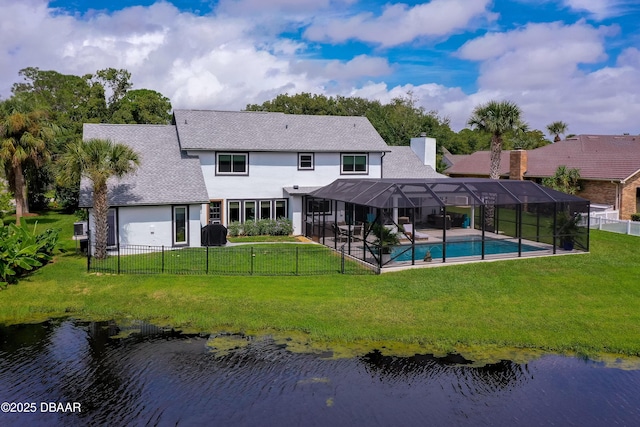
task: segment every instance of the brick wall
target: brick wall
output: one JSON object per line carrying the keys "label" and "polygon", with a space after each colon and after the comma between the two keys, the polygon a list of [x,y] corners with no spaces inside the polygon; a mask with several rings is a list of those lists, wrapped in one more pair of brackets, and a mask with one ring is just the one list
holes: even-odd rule
{"label": "brick wall", "polygon": [[626,220],[631,219],[631,214],[638,212],[637,205],[637,190],[640,186],[640,173],[638,173],[623,186],[621,201],[620,214],[620,219]]}
{"label": "brick wall", "polygon": [[527,150],[512,150],[510,153],[510,159],[509,180],[524,180],[524,175],[527,170]]}
{"label": "brick wall", "polygon": [[576,195],[589,200],[593,203],[611,205],[616,209],[616,198],[617,184],[604,181],[581,181],[582,190]]}

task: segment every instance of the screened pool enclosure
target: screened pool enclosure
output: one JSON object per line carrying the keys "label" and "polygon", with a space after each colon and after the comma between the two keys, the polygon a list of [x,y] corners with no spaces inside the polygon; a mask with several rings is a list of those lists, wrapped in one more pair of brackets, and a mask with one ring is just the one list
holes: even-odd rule
{"label": "screened pool enclosure", "polygon": [[575,196],[552,190],[530,181],[502,180],[463,178],[444,178],[440,179],[340,179],[305,196],[305,235],[315,241],[345,253],[376,268],[396,267],[433,262],[455,262],[589,251],[589,201]]}

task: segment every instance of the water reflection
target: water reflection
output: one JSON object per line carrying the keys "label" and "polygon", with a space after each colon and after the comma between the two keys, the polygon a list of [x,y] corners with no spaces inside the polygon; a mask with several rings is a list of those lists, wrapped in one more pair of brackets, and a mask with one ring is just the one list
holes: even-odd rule
{"label": "water reflection", "polygon": [[533,379],[526,365],[517,364],[506,360],[480,367],[470,366],[475,363],[457,354],[450,354],[443,357],[437,357],[433,355],[416,355],[412,357],[402,358],[384,355],[377,350],[362,357],[361,361],[365,364],[368,371],[383,381],[398,382],[408,382],[419,378],[432,380],[443,376],[459,378],[461,380],[458,385],[466,389],[465,394],[478,393],[484,393],[488,394],[524,386],[528,380]]}
{"label": "water reflection", "polygon": [[54,321],[41,324],[0,327],[0,402],[81,402],[82,413],[0,413],[0,425],[268,425],[336,425],[548,425],[634,425],[640,417],[640,406],[634,397],[640,383],[640,372],[605,368],[594,362],[556,356],[546,356],[524,365],[505,360],[479,367],[458,355],[395,357],[376,351],[357,358],[332,360],[316,354],[295,354],[266,337],[183,335],[174,331],[143,324],[119,327],[113,323],[82,323],[70,321]]}

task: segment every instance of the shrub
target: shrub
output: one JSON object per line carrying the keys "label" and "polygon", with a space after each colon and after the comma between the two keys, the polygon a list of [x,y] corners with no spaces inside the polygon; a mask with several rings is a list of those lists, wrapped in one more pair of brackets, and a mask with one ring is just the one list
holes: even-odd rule
{"label": "shrub", "polygon": [[244,236],[250,236],[269,235],[274,236],[285,235],[289,235],[293,233],[293,225],[291,219],[280,218],[276,220],[268,219],[263,219],[256,222],[250,221],[243,223],[242,224],[236,221],[230,223],[227,228],[229,236],[235,237],[243,235]]}
{"label": "shrub", "polygon": [[70,187],[56,186],[55,191],[55,199],[58,206],[63,212],[67,213],[71,213],[77,210],[79,202],[79,188],[74,187]]}
{"label": "shrub", "polygon": [[14,208],[12,201],[12,195],[9,191],[8,186],[3,179],[0,178],[0,218],[2,218],[5,213],[11,212]]}
{"label": "shrub", "polygon": [[631,220],[634,221],[639,221],[640,223],[640,212],[638,213],[632,214],[631,216]]}
{"label": "shrub", "polygon": [[11,225],[0,228],[0,285],[16,283],[19,278],[28,272],[45,264],[50,260],[58,240],[58,230],[48,229],[44,232],[38,235],[35,233],[35,229],[31,232],[24,225],[19,227],[11,223]]}
{"label": "shrub", "polygon": [[292,220],[285,218],[280,218],[275,221],[274,229],[273,229],[272,235],[289,235],[293,233],[293,225]]}
{"label": "shrub", "polygon": [[257,223],[253,221],[247,221],[249,222],[245,222],[242,226],[243,230],[243,235],[248,236],[255,236],[260,235],[260,229],[258,223]]}
{"label": "shrub", "polygon": [[228,234],[233,237],[236,237],[240,235],[242,228],[241,229],[241,225],[238,221],[234,221],[228,224]]}

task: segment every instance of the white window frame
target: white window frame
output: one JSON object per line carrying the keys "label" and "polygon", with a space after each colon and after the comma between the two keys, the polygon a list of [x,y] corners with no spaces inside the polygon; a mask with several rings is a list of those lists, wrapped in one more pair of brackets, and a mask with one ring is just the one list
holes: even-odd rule
{"label": "white window frame", "polygon": [[[357,174],[364,175],[368,175],[369,157],[368,153],[341,153],[341,174],[346,174],[353,175]],[[365,171],[345,171],[345,163],[344,161],[345,157],[354,157],[354,170],[355,168],[355,157],[365,157]]]}
{"label": "white window frame", "polygon": [[[314,153],[298,153],[298,170],[314,170],[315,168],[315,158]],[[308,156],[309,158],[310,159],[304,161],[310,161],[310,166],[302,166],[303,158],[303,156]]]}
{"label": "white window frame", "polygon": [[243,209],[242,201],[240,200],[232,199],[234,200],[229,200],[227,201],[227,205],[228,223],[230,223],[237,220],[232,220],[231,218],[232,210],[233,212],[232,204],[237,203],[238,214],[238,218],[237,221],[242,223]]}
{"label": "white window frame", "polygon": [[[240,175],[244,176],[249,175],[249,153],[233,152],[220,152],[216,154],[216,175]],[[231,156],[231,171],[220,171],[220,156]],[[240,156],[244,157],[244,171],[238,172],[233,171],[234,160],[234,156]]]}
{"label": "white window frame", "polygon": [[[273,209],[273,204],[271,200],[260,200],[258,203],[257,212],[257,216],[256,214],[257,219],[261,220],[264,219],[273,219],[273,214],[274,216]],[[263,203],[267,203],[268,205],[269,210],[269,214],[267,218],[263,218],[262,215]]]}
{"label": "white window frame", "polygon": [[[189,213],[188,206],[184,205],[177,205],[173,207],[173,216],[172,220],[173,236],[173,244],[177,246],[182,245],[188,245],[189,239]],[[184,224],[185,230],[184,241],[177,241],[178,234],[178,230],[177,215],[176,213],[178,209],[184,209]]]}
{"label": "white window frame", "polygon": [[[242,222],[244,223],[248,221],[252,221],[254,222],[258,220],[258,202],[255,200],[243,200],[242,203]],[[248,203],[253,203],[254,216],[253,219],[248,219],[246,214],[248,207],[247,209],[247,204],[250,204]]]}
{"label": "white window frame", "polygon": [[284,206],[284,210],[285,212],[284,216],[281,217],[284,218],[288,218],[288,199],[275,199],[273,203],[273,211],[274,219],[276,219],[281,218],[277,216],[278,206],[278,202],[283,202]]}

